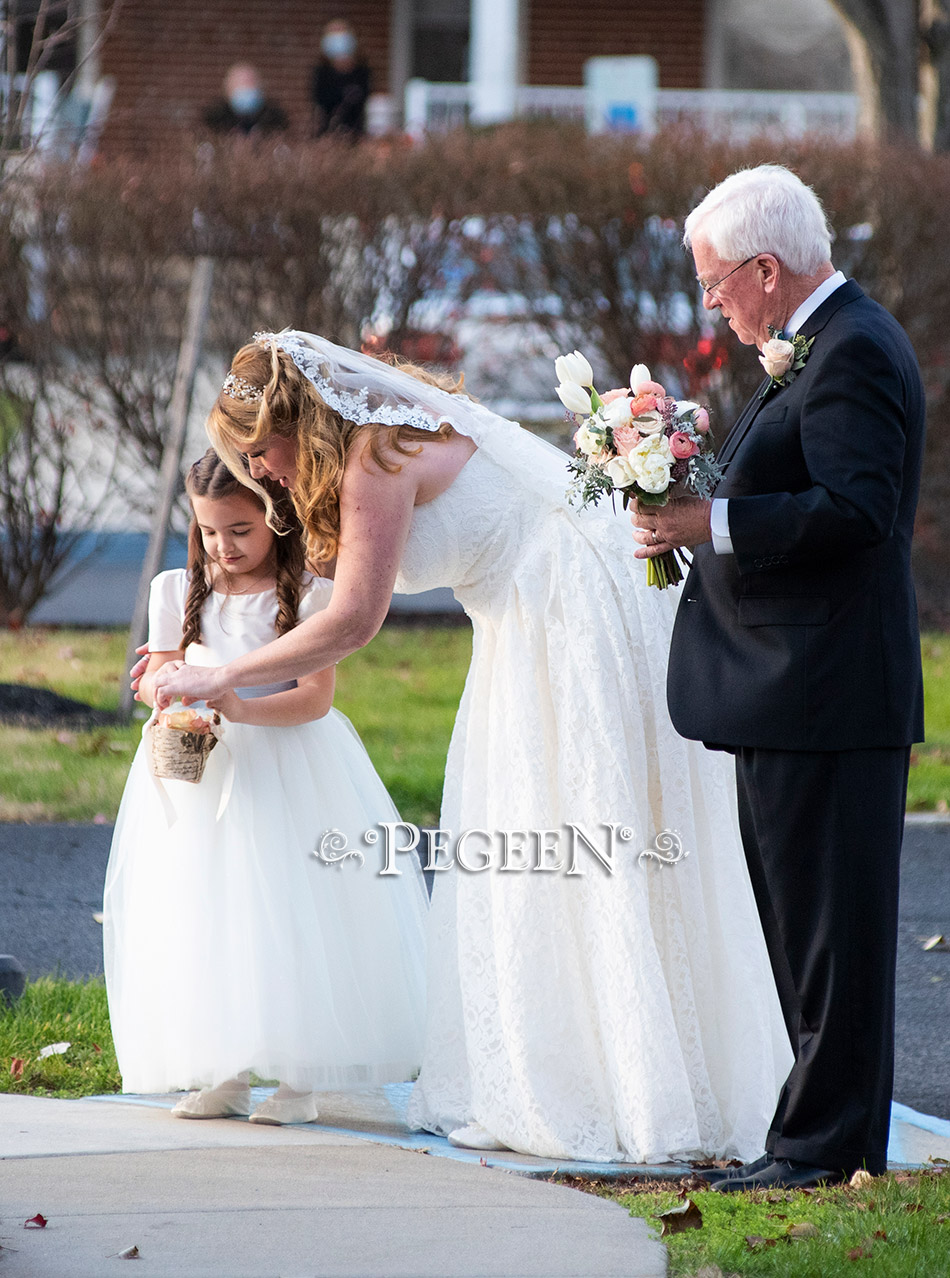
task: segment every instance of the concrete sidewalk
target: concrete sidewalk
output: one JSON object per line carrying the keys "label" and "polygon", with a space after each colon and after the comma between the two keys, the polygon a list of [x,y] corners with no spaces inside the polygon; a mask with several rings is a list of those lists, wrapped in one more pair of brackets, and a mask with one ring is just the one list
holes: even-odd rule
{"label": "concrete sidewalk", "polygon": [[[591,1277],[663,1278],[667,1255],[648,1227],[616,1205],[584,1193],[472,1163],[449,1160],[316,1127],[262,1127],[238,1120],[181,1121],[159,1106],[92,1100],[71,1101],[0,1095],[0,1268],[5,1278],[99,1278],[122,1266],[117,1253],[135,1244],[137,1278],[305,1278],[365,1275],[369,1278]],[[43,1230],[25,1230],[22,1223],[39,1212],[50,1222]]]}
{"label": "concrete sidewalk", "polygon": [[[452,1149],[444,1139],[409,1132],[403,1120],[407,1086],[322,1095],[319,1124],[264,1128],[240,1119],[184,1121],[170,1117],[174,1096],[58,1100],[0,1095],[0,1270],[5,1278],[98,1278],[112,1271],[126,1247],[138,1247],[137,1272],[142,1278],[345,1278],[535,1278],[663,1278],[667,1254],[645,1221],[632,1218],[616,1204],[543,1180],[557,1170],[591,1176],[614,1174],[677,1175],[689,1169],[671,1164],[658,1167],[557,1163],[505,1151],[485,1156]],[[897,1105],[892,1122],[890,1156],[896,1165],[922,1164],[933,1158],[950,1158],[950,1124]],[[40,1212],[50,1223],[42,1230],[24,1230],[23,1223]]]}

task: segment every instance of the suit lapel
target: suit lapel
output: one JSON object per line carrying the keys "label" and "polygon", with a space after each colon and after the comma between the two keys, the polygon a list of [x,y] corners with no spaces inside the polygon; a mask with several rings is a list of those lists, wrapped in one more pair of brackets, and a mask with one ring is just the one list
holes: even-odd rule
{"label": "suit lapel", "polygon": [[759,410],[763,405],[762,393],[770,380],[766,377],[746,405],[717,454],[717,459],[721,465],[725,465],[735,452],[739,444],[746,434]]}
{"label": "suit lapel", "polygon": [[[827,324],[835,313],[844,305],[864,296],[863,290],[852,280],[848,280],[831,294],[806,320],[801,326],[800,333],[807,338],[815,337]],[[717,455],[720,465],[725,466],[733,456],[754,422],[758,413],[768,400],[762,396],[770,381],[767,376],[757,389],[753,397],[746,406],[733,428],[729,433]]]}

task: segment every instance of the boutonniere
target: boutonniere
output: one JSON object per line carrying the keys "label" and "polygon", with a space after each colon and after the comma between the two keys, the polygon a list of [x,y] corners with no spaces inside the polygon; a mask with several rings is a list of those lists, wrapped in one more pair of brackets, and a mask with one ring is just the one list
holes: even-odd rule
{"label": "boutonniere", "polygon": [[804,365],[815,338],[806,338],[800,333],[790,341],[779,336],[781,331],[769,325],[770,339],[763,345],[759,360],[771,380],[762,393],[762,399],[772,390],[787,386],[797,375]]}

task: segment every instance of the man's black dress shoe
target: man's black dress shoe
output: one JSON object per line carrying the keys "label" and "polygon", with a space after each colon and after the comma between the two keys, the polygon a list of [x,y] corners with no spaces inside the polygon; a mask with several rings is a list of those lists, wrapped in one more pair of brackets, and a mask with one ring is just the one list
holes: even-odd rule
{"label": "man's black dress shoe", "polygon": [[704,1180],[712,1186],[722,1181],[748,1177],[755,1174],[764,1169],[773,1161],[772,1155],[767,1153],[752,1162],[737,1167],[725,1168],[711,1168],[695,1169],[693,1174],[696,1178]]}
{"label": "man's black dress shoe", "polygon": [[765,1167],[750,1175],[721,1180],[712,1186],[714,1192],[743,1192],[755,1189],[799,1189],[812,1188],[822,1184],[831,1185],[840,1183],[847,1178],[843,1172],[820,1168],[788,1160],[774,1159]]}

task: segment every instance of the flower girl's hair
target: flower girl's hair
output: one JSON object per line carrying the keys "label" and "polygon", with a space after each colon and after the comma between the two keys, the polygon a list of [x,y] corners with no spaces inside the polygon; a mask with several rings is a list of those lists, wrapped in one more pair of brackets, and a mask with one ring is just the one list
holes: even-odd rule
{"label": "flower girl's hair", "polygon": [[[267,489],[249,476],[246,460],[238,449],[252,447],[272,435],[295,440],[297,475],[291,495],[306,536],[307,559],[314,564],[324,564],[336,557],[339,537],[339,495],[346,459],[353,442],[367,428],[351,422],[324,403],[312,382],[298,369],[291,356],[273,344],[256,341],[243,346],[234,357],[226,385],[213,406],[207,422],[207,431],[219,454],[242,483],[257,492],[266,506],[268,522],[272,525],[273,505]],[[423,440],[452,436],[452,427],[445,424],[436,432],[401,425],[372,427],[366,450],[378,466],[392,473],[400,467],[392,459],[392,453],[414,456]],[[399,368],[418,379],[453,393],[463,392],[463,380],[433,373],[416,365],[399,361]],[[234,386],[253,390],[234,395]]]}
{"label": "flower girl's hair", "polygon": [[[276,627],[278,634],[283,635],[295,627],[305,565],[302,531],[291,501],[284,490],[269,487],[268,495],[273,516],[269,523],[275,534],[277,614]],[[201,609],[212,590],[210,567],[197,521],[192,514],[188,537],[188,569],[190,578],[183,619],[182,649],[201,639],[200,624]],[[214,500],[243,495],[265,509],[265,502],[256,491],[251,491],[236,478],[212,448],[190,469],[184,483],[188,497],[207,497]]]}

